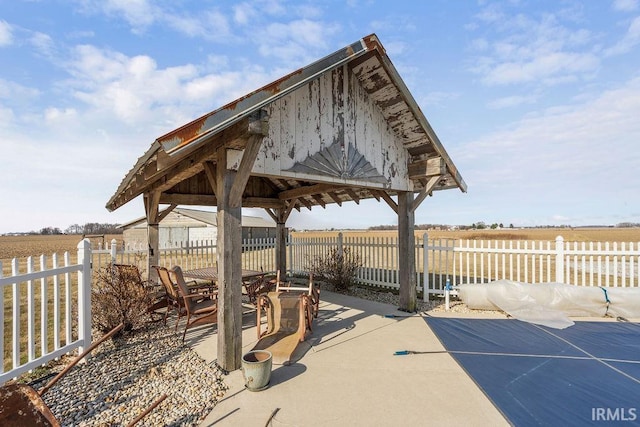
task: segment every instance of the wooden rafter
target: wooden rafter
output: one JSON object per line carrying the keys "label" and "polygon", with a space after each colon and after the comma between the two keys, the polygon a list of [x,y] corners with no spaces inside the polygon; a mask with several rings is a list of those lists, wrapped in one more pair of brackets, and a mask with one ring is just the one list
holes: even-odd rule
{"label": "wooden rafter", "polygon": [[343,189],[356,203],[357,204],[359,204],[360,200],[360,199],[356,193],[354,192],[352,188],[348,187],[347,187]]}
{"label": "wooden rafter", "polygon": [[316,184],[312,185],[304,186],[283,191],[278,195],[279,199],[283,200],[287,200],[300,197],[306,196],[310,196],[341,188],[342,187],[337,186],[334,184]]}
{"label": "wooden rafter", "polygon": [[338,195],[334,192],[332,191],[328,191],[327,193],[332,200],[340,206],[342,206],[342,202]]}
{"label": "wooden rafter", "polygon": [[310,196],[323,208],[326,208],[326,204],[322,198],[319,194],[314,194]]}
{"label": "wooden rafter", "polygon": [[311,211],[312,209],[312,204],[303,197],[301,196],[297,198],[297,201],[306,207],[307,207],[307,209]]}

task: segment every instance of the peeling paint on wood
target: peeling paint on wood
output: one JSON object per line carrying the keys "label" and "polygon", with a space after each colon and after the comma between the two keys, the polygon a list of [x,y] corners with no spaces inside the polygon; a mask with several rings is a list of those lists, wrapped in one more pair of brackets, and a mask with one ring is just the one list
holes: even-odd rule
{"label": "peeling paint on wood", "polygon": [[332,176],[337,183],[352,183],[356,181],[376,187],[408,191],[406,178],[408,154],[400,139],[388,125],[379,108],[369,96],[355,76],[344,66],[321,77],[269,106],[269,135],[265,140],[269,141],[260,151],[252,173],[276,176],[286,176],[302,179],[311,179],[315,175],[321,180]]}

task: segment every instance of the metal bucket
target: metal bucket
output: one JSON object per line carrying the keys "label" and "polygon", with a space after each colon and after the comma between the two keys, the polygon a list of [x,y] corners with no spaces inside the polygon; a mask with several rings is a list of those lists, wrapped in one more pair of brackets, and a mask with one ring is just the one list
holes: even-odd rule
{"label": "metal bucket", "polygon": [[242,370],[245,382],[245,387],[250,391],[260,391],[269,387],[272,365],[272,356],[271,352],[264,350],[256,350],[246,353],[242,358]]}

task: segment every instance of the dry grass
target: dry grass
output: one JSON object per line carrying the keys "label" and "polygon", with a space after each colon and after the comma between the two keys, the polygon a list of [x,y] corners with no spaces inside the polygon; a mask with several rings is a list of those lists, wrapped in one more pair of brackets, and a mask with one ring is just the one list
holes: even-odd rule
{"label": "dry grass", "polygon": [[[27,236],[0,236],[0,260],[4,261],[13,258],[19,258],[31,256],[48,255],[55,253],[61,254],[67,251],[74,254],[77,250],[77,246],[81,239],[81,235],[29,235]],[[120,242],[122,241],[122,235],[106,235],[104,240],[108,246],[113,238]],[[93,238],[91,240],[94,247],[103,239]]]}
{"label": "dry grass", "polygon": [[[543,228],[535,229],[471,230],[465,231],[417,230],[415,234],[419,237],[426,233],[430,239],[446,238],[451,239],[492,240],[522,240],[553,241],[559,235],[563,237],[565,241],[640,242],[640,228]],[[65,235],[45,236],[33,235],[31,236],[0,236],[0,260],[6,264],[12,258],[44,255],[49,256],[54,253],[61,255],[66,251],[75,255],[81,236],[75,235]],[[343,231],[320,231],[292,232],[294,237],[330,237],[342,232],[345,237],[397,237],[397,231],[388,231],[347,230]],[[108,244],[114,237],[120,243],[122,239],[122,235],[106,235],[104,241]],[[93,238],[92,242],[95,246],[101,239]]]}
{"label": "dry grass", "polygon": [[[490,240],[520,240],[553,241],[558,236],[562,236],[565,241],[624,242],[640,242],[640,228],[541,228],[539,229],[519,229],[451,231],[435,230],[416,230],[415,235],[420,238],[426,233],[429,239],[438,239],[442,238],[449,239]],[[317,231],[295,232],[291,234],[296,237],[330,237],[342,232],[345,237],[397,237],[397,231],[393,230],[386,231],[350,230],[342,231]]]}

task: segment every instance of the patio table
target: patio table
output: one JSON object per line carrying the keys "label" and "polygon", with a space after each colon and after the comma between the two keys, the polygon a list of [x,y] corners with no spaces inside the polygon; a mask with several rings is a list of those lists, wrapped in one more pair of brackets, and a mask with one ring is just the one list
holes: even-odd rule
{"label": "patio table", "polygon": [[[213,283],[217,282],[218,278],[217,271],[217,267],[206,267],[195,269],[187,270],[183,272],[184,276],[194,279],[207,280]],[[243,282],[249,280],[263,276],[265,273],[261,271],[252,270],[248,270],[242,269],[242,278]]]}
{"label": "patio table", "polygon": [[[256,292],[255,285],[257,281],[261,282],[266,274],[262,271],[243,269],[242,272],[242,284],[245,289],[243,294],[249,297],[249,301],[253,304],[256,297],[253,293]],[[217,271],[217,267],[208,267],[204,268],[201,268],[184,271],[183,276],[195,279],[211,281],[212,289],[218,288],[216,283],[218,279]]]}

